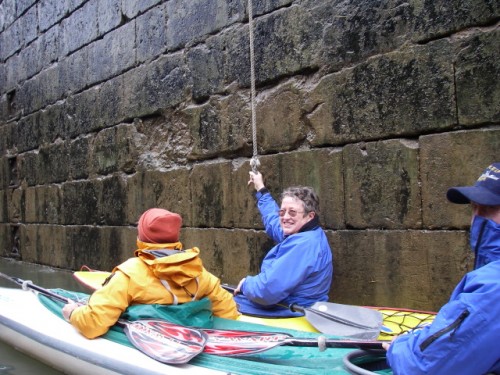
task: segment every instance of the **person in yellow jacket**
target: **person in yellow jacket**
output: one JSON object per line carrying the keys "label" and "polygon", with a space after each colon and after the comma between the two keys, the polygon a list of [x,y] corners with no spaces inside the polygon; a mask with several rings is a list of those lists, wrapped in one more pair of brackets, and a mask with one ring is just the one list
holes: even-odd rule
{"label": "person in yellow jacket", "polygon": [[213,315],[234,320],[240,315],[231,294],[222,288],[219,279],[205,269],[199,256],[200,250],[196,247],[184,250],[179,238],[182,219],[180,215],[160,208],[152,208],[142,214],[138,223],[137,249],[134,253],[135,257],[131,258],[114,268],[112,276],[106,284],[92,294],[87,305],[80,305],[73,303],[66,304],[63,308],[63,316],[87,338],[93,338],[103,335],[116,323],[120,316],[129,306],[137,304],[160,304],[175,305],[197,300],[207,297],[211,301]]}

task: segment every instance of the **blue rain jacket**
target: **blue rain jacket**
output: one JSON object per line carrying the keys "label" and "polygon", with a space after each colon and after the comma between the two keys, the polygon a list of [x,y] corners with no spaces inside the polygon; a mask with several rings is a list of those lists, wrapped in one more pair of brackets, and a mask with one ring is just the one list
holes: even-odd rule
{"label": "blue rain jacket", "polygon": [[479,268],[465,275],[452,294],[448,303],[442,307],[432,324],[414,332],[400,336],[393,342],[387,353],[387,360],[395,374],[430,375],[434,374],[479,375],[490,373],[500,374],[500,347],[497,342],[500,334],[500,225],[490,220],[476,216],[471,228],[471,245],[476,254],[476,264]]}
{"label": "blue rain jacket", "polygon": [[333,264],[332,253],[326,235],[320,226],[317,218],[308,223],[297,233],[287,236],[283,234],[278,213],[279,207],[275,201],[269,193],[264,193],[258,200],[257,204],[260,211],[266,232],[277,244],[267,254],[262,263],[260,274],[253,276],[247,276],[242,288],[242,294],[237,295],[235,299],[239,306],[239,311],[246,314],[269,316],[295,316],[303,314],[291,312],[289,309],[276,306],[277,303],[288,306],[294,304],[307,307],[318,301],[327,301],[333,275]]}

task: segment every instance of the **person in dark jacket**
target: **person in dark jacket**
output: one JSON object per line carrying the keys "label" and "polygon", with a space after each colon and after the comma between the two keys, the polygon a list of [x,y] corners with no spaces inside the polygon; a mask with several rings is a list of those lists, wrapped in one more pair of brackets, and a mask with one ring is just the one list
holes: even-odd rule
{"label": "person in dark jacket", "polygon": [[455,288],[448,303],[441,308],[432,324],[409,334],[399,336],[390,344],[386,344],[388,362],[395,374],[429,375],[436,374],[472,375],[477,374],[500,374],[500,348],[498,341],[500,334],[500,180],[500,163],[494,163],[488,167],[473,186],[450,188],[447,193],[448,201],[459,204],[472,204],[472,220],[470,232],[470,245],[475,254],[475,263],[474,270],[466,275]]}
{"label": "person in dark jacket", "polygon": [[235,291],[235,298],[239,311],[246,314],[262,316],[293,316],[302,315],[280,305],[287,306],[294,304],[307,307],[318,301],[327,301],[333,275],[333,265],[332,252],[326,236],[319,222],[319,198],[312,188],[299,186],[286,189],[283,194],[280,208],[264,185],[262,174],[251,172],[249,184],[253,184],[256,190],[255,197],[266,232],[277,244],[269,251],[263,260],[259,274],[242,278]]}

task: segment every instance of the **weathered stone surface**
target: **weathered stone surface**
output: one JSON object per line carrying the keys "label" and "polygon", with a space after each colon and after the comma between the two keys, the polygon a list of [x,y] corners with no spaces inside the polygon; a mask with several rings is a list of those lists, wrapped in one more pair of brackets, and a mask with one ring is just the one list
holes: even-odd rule
{"label": "weathered stone surface", "polygon": [[[0,222],[3,223],[7,223],[8,221],[8,207],[7,194],[7,190],[5,189],[0,189]],[[0,224],[0,228],[2,227]],[[0,246],[0,250],[2,249]],[[0,241],[1,243],[1,238]]]}
{"label": "weathered stone surface", "polygon": [[74,180],[83,179],[89,176],[89,163],[92,160],[89,158],[90,152],[91,142],[95,139],[90,136],[83,136],[69,142],[68,148],[68,165],[70,178]]}
{"label": "weathered stone surface", "polygon": [[85,5],[77,10],[68,17],[62,20],[61,24],[63,29],[62,33],[63,37],[62,44],[62,50],[65,55],[69,54],[95,39],[98,35],[98,28],[97,23],[98,19],[97,14],[98,8],[97,1],[87,1]]}
{"label": "weathered stone surface", "polygon": [[195,165],[190,175],[190,183],[189,190],[191,194],[192,226],[203,228],[212,227],[221,228],[228,228],[233,226],[233,212],[231,208],[233,187],[233,182],[230,177],[232,167],[230,162],[225,162],[214,164],[201,166]]}
{"label": "weathered stone surface", "polygon": [[8,218],[9,222],[17,224],[25,221],[24,215],[24,211],[25,201],[24,190],[19,187],[14,189],[9,189],[6,191],[7,201]]}
{"label": "weathered stone surface", "polygon": [[63,200],[62,211],[62,218],[61,223],[65,225],[96,225],[101,222],[99,214],[100,195],[103,186],[96,180],[84,180],[82,181],[65,183],[62,187]]}
{"label": "weathered stone surface", "polygon": [[304,143],[306,143],[307,129],[304,123],[301,88],[299,82],[287,82],[286,84],[279,86],[271,92],[262,93],[257,99],[256,113],[257,121],[256,119],[257,142],[259,152],[264,153],[287,151],[297,148]]}
{"label": "weathered stone surface", "polygon": [[146,10],[156,5],[162,1],[160,0],[143,0],[139,1],[122,1],[122,12],[123,16],[129,19],[136,17],[139,13],[143,13]]}
{"label": "weathered stone surface", "polygon": [[327,76],[312,90],[307,98],[308,118],[312,130],[311,143],[315,146],[326,144],[341,144],[374,138],[404,135],[415,135],[421,132],[442,129],[456,123],[453,74],[453,66],[448,55],[441,50],[447,50],[447,42],[421,47],[412,47],[372,59],[350,70]]}
{"label": "weathered stone surface", "polygon": [[136,51],[132,50],[128,52],[132,53],[137,53],[137,61],[142,62],[149,60],[158,56],[167,49],[167,20],[169,16],[166,11],[166,4],[162,4],[150,10],[137,18],[136,23],[135,21],[137,32],[137,40],[131,40],[135,43]]}
{"label": "weathered stone surface", "polygon": [[231,24],[242,20],[245,14],[245,4],[244,0],[230,1],[217,0],[208,2],[203,0],[194,0],[187,2],[183,0],[174,0],[166,3],[168,17],[167,28],[167,41],[169,50],[175,50],[187,43],[195,43]]}
{"label": "weathered stone surface", "polygon": [[91,172],[100,175],[106,175],[114,172],[123,171],[127,173],[133,173],[135,169],[137,157],[137,151],[134,144],[133,139],[135,131],[135,127],[128,125],[122,125],[100,131],[93,141],[93,145],[89,155],[82,155],[82,157],[91,159]]}
{"label": "weathered stone surface", "polygon": [[166,209],[180,214],[183,219],[183,226],[193,226],[191,212],[192,206],[190,188],[190,179],[189,170],[185,169],[178,169],[166,171],[152,171],[139,172],[127,179],[126,205],[127,209],[126,216],[127,223],[132,224],[136,224],[141,214],[149,208],[158,207]]}
{"label": "weathered stone surface", "polygon": [[[10,226],[11,225],[7,224],[0,223],[0,256],[4,257],[8,257],[11,256],[12,251],[11,246],[12,244],[10,232]],[[5,222],[8,220],[3,220],[1,221]],[[4,195],[3,193],[2,196]]]}
{"label": "weathered stone surface", "polygon": [[250,131],[251,124],[250,115],[245,109],[248,103],[246,97],[236,94],[223,97],[217,97],[210,100],[207,104],[200,106],[187,108],[185,112],[188,116],[189,136],[192,137],[192,148],[188,157],[192,160],[197,160],[211,158],[218,156],[232,156],[240,154],[250,154],[251,130]]}
{"label": "weathered stone surface", "polygon": [[[136,65],[136,56],[142,56],[146,53],[141,49],[136,47],[136,22],[130,22],[107,34],[101,39],[91,44],[87,53],[88,63],[88,79],[82,83],[86,85],[100,82],[108,79]],[[74,70],[72,74],[78,74],[80,70]],[[78,68],[77,64],[72,66]],[[76,87],[80,89],[84,87]]]}
{"label": "weathered stone surface", "polygon": [[261,262],[267,252],[274,246],[265,233],[245,230],[211,229],[185,229],[181,234],[181,240],[186,248],[190,248],[195,246],[199,248],[201,258],[206,269],[221,279],[224,283],[236,284],[244,277],[248,275],[256,275],[259,271]]}
{"label": "weathered stone surface", "polygon": [[189,86],[188,73],[182,57],[179,53],[159,58],[147,66],[142,66],[124,74],[125,89],[123,93],[123,106],[128,109],[128,115],[131,117],[138,117],[150,115],[164,108],[174,107],[180,103],[186,96]]}
{"label": "weathered stone surface", "polygon": [[419,309],[436,310],[448,300],[454,286],[468,270],[472,269],[472,256],[468,244],[468,236],[466,232],[430,231],[375,231],[341,231],[328,235],[334,252],[335,276],[329,299],[342,303],[365,305],[394,306]]}
{"label": "weathered stone surface", "polygon": [[422,193],[422,209],[424,225],[428,228],[441,228],[445,227],[468,228],[471,217],[470,205],[458,205],[450,203],[446,198],[447,189],[454,186],[465,186],[474,184],[484,169],[490,164],[500,160],[500,128],[497,126],[489,129],[479,130],[473,130],[423,136],[420,139],[421,152],[420,157],[420,162]]}
{"label": "weathered stone surface", "polygon": [[62,211],[62,199],[61,190],[58,185],[43,185],[45,186],[27,187],[25,191],[25,217],[26,223],[39,223],[60,224],[60,220]]}
{"label": "weathered stone surface", "polygon": [[419,183],[418,142],[403,140],[389,140],[348,145],[343,149],[344,171],[344,177],[346,189],[345,206],[346,223],[349,228],[387,228],[391,229],[408,228],[420,228],[422,223],[420,210],[421,198]]}
{"label": "weathered stone surface", "polygon": [[163,115],[153,116],[143,120],[138,119],[134,121],[135,131],[133,138],[134,146],[138,155],[136,161],[138,170],[156,170],[169,169],[185,165],[191,151],[192,146],[192,142],[187,123],[187,118],[184,112],[174,111],[165,111]]}
{"label": "weathered stone surface", "polygon": [[97,13],[98,17],[98,31],[99,35],[103,35],[107,32],[115,28],[121,24],[122,20],[122,0],[101,0],[97,2],[98,9]]}
{"label": "weathered stone surface", "polygon": [[460,43],[460,51],[457,57],[456,70],[456,75],[458,120],[461,125],[474,125],[478,123],[498,123],[500,120],[500,68],[498,62],[498,58],[500,51],[498,40],[500,39],[500,31],[497,29],[490,33],[478,34],[471,37]]}

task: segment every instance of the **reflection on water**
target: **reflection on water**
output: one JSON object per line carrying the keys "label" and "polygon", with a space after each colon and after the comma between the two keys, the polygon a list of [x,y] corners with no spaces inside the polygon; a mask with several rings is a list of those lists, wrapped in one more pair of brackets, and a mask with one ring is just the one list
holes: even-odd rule
{"label": "reflection on water", "polygon": [[[30,280],[34,283],[45,288],[61,288],[78,291],[87,292],[72,276],[70,271],[16,261],[0,257],[0,272],[12,277],[16,277],[25,280]],[[0,375],[57,375],[62,373],[34,359],[21,353],[10,346],[0,341]],[[15,283],[0,277],[0,287],[18,288]]]}

